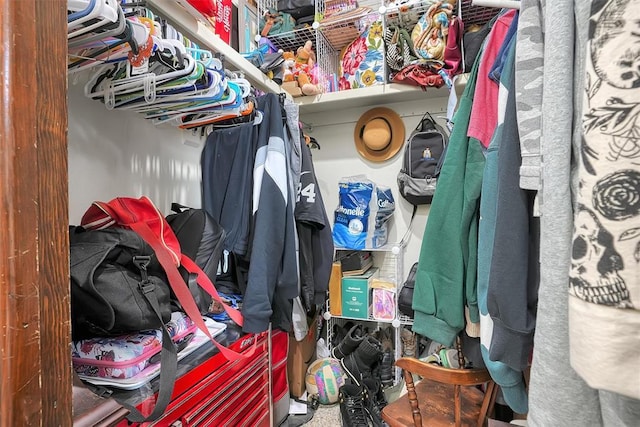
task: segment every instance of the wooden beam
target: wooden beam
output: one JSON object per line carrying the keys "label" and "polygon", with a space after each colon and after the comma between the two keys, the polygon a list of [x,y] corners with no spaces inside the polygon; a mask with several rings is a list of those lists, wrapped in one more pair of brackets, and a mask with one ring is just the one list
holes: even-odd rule
{"label": "wooden beam", "polygon": [[0,78],[3,84],[0,108],[0,248],[0,426],[67,426],[72,424],[68,239],[68,200],[66,72],[66,0],[0,0],[0,30],[2,34],[0,49]]}

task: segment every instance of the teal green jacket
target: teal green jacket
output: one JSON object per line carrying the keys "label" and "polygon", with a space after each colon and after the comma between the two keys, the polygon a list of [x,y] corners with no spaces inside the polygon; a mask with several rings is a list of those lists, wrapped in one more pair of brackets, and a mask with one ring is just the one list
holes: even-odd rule
{"label": "teal green jacket", "polygon": [[427,220],[420,253],[412,306],[415,312],[413,330],[444,345],[453,346],[455,337],[465,326],[464,305],[469,307],[471,321],[479,322],[476,287],[477,275],[477,236],[479,213],[479,204],[485,160],[479,141],[466,137],[477,74],[477,60],[454,117],[454,124],[447,151]]}

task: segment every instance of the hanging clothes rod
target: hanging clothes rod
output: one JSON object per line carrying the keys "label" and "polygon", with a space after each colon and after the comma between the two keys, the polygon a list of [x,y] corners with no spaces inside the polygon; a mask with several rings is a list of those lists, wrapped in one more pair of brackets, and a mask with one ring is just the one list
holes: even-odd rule
{"label": "hanging clothes rod", "polygon": [[487,7],[499,8],[516,9],[520,10],[520,1],[512,0],[472,0],[472,5],[476,6]]}

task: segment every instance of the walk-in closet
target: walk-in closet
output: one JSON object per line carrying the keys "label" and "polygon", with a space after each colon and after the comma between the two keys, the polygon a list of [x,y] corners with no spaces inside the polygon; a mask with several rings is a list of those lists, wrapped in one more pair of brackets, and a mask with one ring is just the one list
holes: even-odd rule
{"label": "walk-in closet", "polygon": [[0,426],[334,427],[459,426],[640,426],[640,269],[640,169],[638,165],[639,39],[640,6],[633,0],[574,1],[497,0],[0,0],[2,102],[0,129],[0,313]]}

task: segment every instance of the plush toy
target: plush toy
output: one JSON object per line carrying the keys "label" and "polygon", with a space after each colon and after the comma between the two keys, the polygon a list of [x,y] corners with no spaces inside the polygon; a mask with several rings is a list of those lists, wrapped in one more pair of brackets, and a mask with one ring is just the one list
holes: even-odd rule
{"label": "plush toy", "polygon": [[302,96],[302,92],[298,85],[296,73],[295,60],[295,55],[292,51],[283,52],[284,61],[283,64],[283,73],[282,88],[290,94],[295,97]]}
{"label": "plush toy", "polygon": [[316,95],[321,93],[320,87],[312,82],[311,76],[313,72],[316,59],[315,53],[312,48],[312,41],[307,41],[304,45],[298,48],[295,59],[295,71],[294,73],[297,77],[298,84],[301,90],[304,95]]}
{"label": "plush toy", "polygon": [[295,56],[292,51],[283,52],[283,57],[284,61],[283,66],[283,82],[290,82],[295,81]]}

